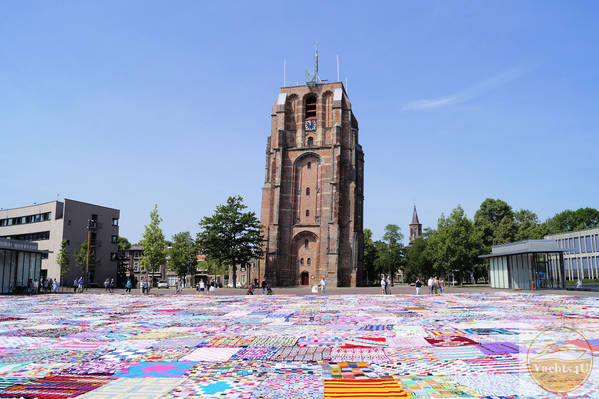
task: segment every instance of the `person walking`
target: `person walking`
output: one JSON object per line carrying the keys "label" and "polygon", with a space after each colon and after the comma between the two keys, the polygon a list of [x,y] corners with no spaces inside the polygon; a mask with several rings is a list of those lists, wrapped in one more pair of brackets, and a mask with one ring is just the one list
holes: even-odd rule
{"label": "person walking", "polygon": [[109,284],[109,292],[112,293],[114,292],[115,284],[114,278],[111,278]]}
{"label": "person walking", "polygon": [[391,295],[391,280],[390,276],[387,276],[386,281],[386,293],[389,295]]}
{"label": "person walking", "polygon": [[444,292],[445,285],[444,280],[442,277],[440,280],[439,278],[439,285],[440,293],[443,294]]}
{"label": "person walking", "polygon": [[107,277],[104,282],[105,292],[108,292],[109,288],[109,280]]}
{"label": "person walking", "polygon": [[429,294],[432,295],[433,293],[433,286],[434,282],[433,277],[431,277],[428,279],[427,286],[428,284]]}
{"label": "person walking", "polygon": [[126,288],[125,292],[127,293],[131,293],[132,283],[130,279],[128,279],[125,286]]}
{"label": "person walking", "polygon": [[265,294],[266,286],[266,282],[264,279],[261,284],[262,289],[262,293],[263,295]]}
{"label": "person walking", "polygon": [[381,287],[382,294],[386,294],[386,282],[385,277],[386,276],[382,275],[380,283]]}
{"label": "person walking", "polygon": [[74,293],[78,292],[77,291],[78,285],[78,279],[74,279],[73,283]]}
{"label": "person walking", "polygon": [[418,278],[415,283],[416,289],[416,295],[420,295],[420,291],[423,284],[422,283]]}
{"label": "person walking", "polygon": [[321,290],[322,294],[325,294],[326,292],[326,283],[327,285],[326,279],[324,276],[321,280],[320,285],[321,283]]}
{"label": "person walking", "polygon": [[205,283],[203,279],[202,280],[201,278],[199,287],[200,289],[200,294],[204,294],[205,288]]}
{"label": "person walking", "polygon": [[439,293],[439,281],[437,277],[434,278],[433,287],[434,293],[437,294]]}

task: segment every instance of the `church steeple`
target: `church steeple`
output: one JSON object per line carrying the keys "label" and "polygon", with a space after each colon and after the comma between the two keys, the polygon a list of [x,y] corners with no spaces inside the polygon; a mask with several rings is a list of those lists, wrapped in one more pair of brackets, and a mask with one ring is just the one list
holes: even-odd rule
{"label": "church steeple", "polygon": [[413,212],[412,221],[409,226],[410,230],[409,246],[413,244],[415,240],[422,237],[422,225],[419,221],[417,213],[416,207],[414,204]]}
{"label": "church steeple", "polygon": [[417,213],[416,207],[414,204],[412,220],[411,224],[420,224],[419,221]]}

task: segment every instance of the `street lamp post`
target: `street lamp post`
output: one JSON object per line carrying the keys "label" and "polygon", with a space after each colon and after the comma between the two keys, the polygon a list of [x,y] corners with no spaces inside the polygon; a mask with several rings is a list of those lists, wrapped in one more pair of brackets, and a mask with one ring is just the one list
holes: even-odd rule
{"label": "street lamp post", "polygon": [[91,230],[95,228],[95,221],[93,220],[88,220],[87,229],[87,238],[86,259],[86,264],[85,283],[85,287],[86,291],[88,289],[89,277],[89,264],[90,248],[90,244]]}

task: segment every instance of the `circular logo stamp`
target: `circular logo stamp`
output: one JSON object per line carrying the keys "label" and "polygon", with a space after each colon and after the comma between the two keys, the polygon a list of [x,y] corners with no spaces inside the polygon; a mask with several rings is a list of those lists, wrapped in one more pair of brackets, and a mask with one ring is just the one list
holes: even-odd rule
{"label": "circular logo stamp", "polygon": [[527,359],[528,370],[534,382],[547,391],[558,394],[572,391],[581,387],[590,376],[593,365],[593,355],[591,346],[583,335],[575,329],[567,327],[552,327],[544,330],[536,336],[528,348]]}

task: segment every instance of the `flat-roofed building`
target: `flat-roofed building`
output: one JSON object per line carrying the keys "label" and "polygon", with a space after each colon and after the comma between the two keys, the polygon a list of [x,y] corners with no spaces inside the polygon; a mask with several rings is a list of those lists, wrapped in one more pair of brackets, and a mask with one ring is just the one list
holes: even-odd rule
{"label": "flat-roofed building", "polygon": [[28,289],[33,287],[33,281],[40,281],[40,272],[42,256],[48,252],[38,249],[37,243],[33,242],[11,240],[0,238],[0,294],[19,293],[24,293]]}
{"label": "flat-roofed building", "polygon": [[599,279],[599,228],[592,228],[583,230],[554,234],[545,236],[545,239],[555,241],[560,248],[564,249],[564,264],[567,280],[590,279]]}
{"label": "flat-roofed building", "polygon": [[[79,250],[83,242],[87,242],[88,236],[87,226],[89,220],[94,220],[93,228],[90,232],[90,250],[95,253],[96,263],[89,266],[89,283],[101,285],[106,278],[117,278],[117,263],[118,241],[120,210],[73,200],[65,199],[64,202],[54,201],[11,209],[0,209],[0,238],[15,240],[37,242],[38,249],[48,251],[42,254],[41,265],[41,277],[56,279],[62,281],[63,285],[71,283],[73,279],[85,275],[85,267],[80,267],[75,263],[74,252]],[[68,272],[61,278],[60,267],[57,263],[57,258],[63,240],[67,241],[70,264]]]}
{"label": "flat-roofed building", "polygon": [[559,248],[553,240],[529,240],[493,246],[491,254],[480,256],[489,259],[489,276],[491,288],[518,289],[528,289],[532,290],[553,288],[560,289],[565,288],[563,249]]}

